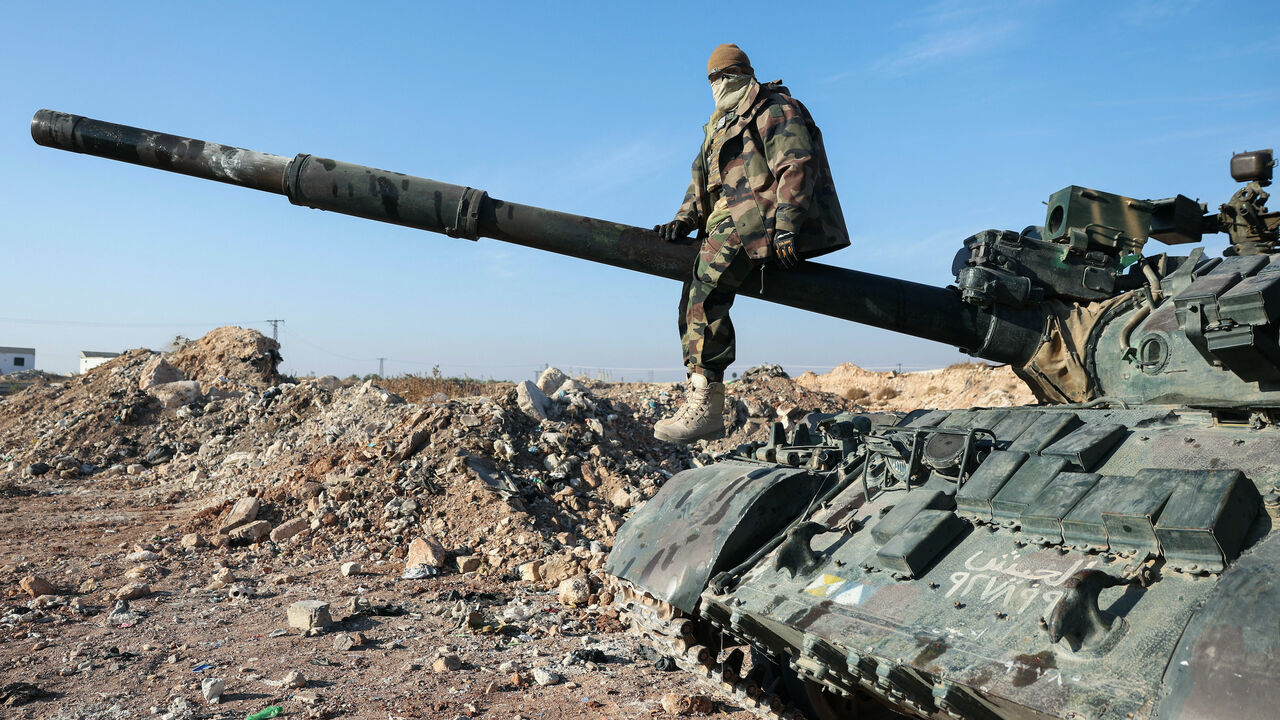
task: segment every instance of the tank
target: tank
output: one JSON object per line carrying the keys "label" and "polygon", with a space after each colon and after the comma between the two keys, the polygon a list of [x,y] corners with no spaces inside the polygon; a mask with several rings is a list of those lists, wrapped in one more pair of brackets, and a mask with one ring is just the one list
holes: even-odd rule
{"label": "tank", "polygon": [[[1275,717],[1280,703],[1280,531],[1280,334],[1280,263],[1275,254],[1280,216],[1265,207],[1274,161],[1266,150],[1236,154],[1229,169],[1241,188],[1216,210],[1184,196],[1147,201],[1071,185],[1049,196],[1042,226],[981,232],[963,240],[953,263],[955,286],[941,288],[808,262],[794,271],[771,273],[765,291],[742,294],[949,344],[975,356],[1011,365],[1041,401],[1033,406],[873,414],[815,414],[673,477],[621,527],[606,566],[615,601],[633,627],[676,663],[763,717],[1041,719],[1194,719]],[[679,280],[691,268],[696,246],[664,244],[649,230],[497,200],[476,189],[310,156],[283,157],[43,110],[31,122],[38,143],[281,194],[293,203],[477,240],[488,237]],[[1213,232],[1230,238],[1222,257],[1208,257],[1199,242]],[[1185,246],[1182,253],[1152,252],[1157,246]]]}

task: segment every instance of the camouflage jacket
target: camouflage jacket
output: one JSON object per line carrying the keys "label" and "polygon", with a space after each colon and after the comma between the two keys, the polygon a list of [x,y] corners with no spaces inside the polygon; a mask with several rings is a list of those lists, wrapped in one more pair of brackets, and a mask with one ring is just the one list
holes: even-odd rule
{"label": "camouflage jacket", "polygon": [[[739,106],[746,109],[734,120],[717,156],[722,182],[721,191],[728,202],[737,232],[752,259],[768,259],[775,231],[795,232],[797,251],[803,257],[813,257],[848,246],[850,242],[820,134],[806,107],[792,97],[780,82],[756,85]],[[703,229],[712,209],[706,161],[714,130],[710,123],[704,126],[704,141],[692,168],[692,181],[676,218]]]}

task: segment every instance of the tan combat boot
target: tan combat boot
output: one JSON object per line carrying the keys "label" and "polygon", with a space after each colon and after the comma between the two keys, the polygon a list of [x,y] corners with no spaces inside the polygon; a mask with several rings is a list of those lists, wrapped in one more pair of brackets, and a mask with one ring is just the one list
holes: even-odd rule
{"label": "tan combat boot", "polygon": [[687,443],[701,439],[713,439],[723,437],[725,433],[723,417],[725,388],[722,382],[711,382],[703,375],[695,374],[690,377],[685,404],[670,418],[658,421],[654,428],[654,434],[657,439],[670,442]]}

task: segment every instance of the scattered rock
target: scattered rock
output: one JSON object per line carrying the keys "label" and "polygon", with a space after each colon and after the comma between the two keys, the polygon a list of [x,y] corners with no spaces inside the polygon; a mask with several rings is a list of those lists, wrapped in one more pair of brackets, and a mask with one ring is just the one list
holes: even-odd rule
{"label": "scattered rock", "polygon": [[541,567],[541,563],[537,561],[531,561],[520,566],[519,569],[522,581],[527,582],[539,582],[542,578]]}
{"label": "scattered rock", "polygon": [[298,491],[297,496],[298,499],[304,501],[319,497],[325,490],[324,485],[317,482],[308,481],[302,484]]}
{"label": "scattered rock", "polygon": [[210,586],[213,589],[219,589],[233,583],[236,579],[233,571],[230,568],[222,567],[213,572],[212,579]]}
{"label": "scattered rock", "polygon": [[115,594],[116,599],[126,601],[146,596],[152,593],[151,587],[146,583],[130,583],[118,589]]}
{"label": "scattered rock", "polygon": [[145,465],[154,467],[168,462],[174,456],[174,449],[168,445],[160,445],[153,448],[147,452],[143,459]]}
{"label": "scattered rock", "polygon": [[587,605],[591,594],[590,584],[585,576],[577,576],[565,580],[560,583],[558,590],[558,596],[561,603],[571,606]]}
{"label": "scattered rock", "polygon": [[140,614],[131,610],[127,601],[118,599],[107,619],[108,624],[116,627],[131,625],[137,623],[141,618]]}
{"label": "scattered rock", "polygon": [[431,437],[431,430],[422,428],[414,431],[397,446],[394,456],[397,460],[405,460],[413,456]]}
{"label": "scattered rock", "polygon": [[[560,397],[562,394],[567,395],[570,393],[585,393],[587,390],[583,385],[572,379],[567,379],[557,388],[548,394],[552,397]],[[602,431],[598,428],[596,428],[597,433]],[[571,398],[570,403],[574,402]]]}
{"label": "scattered rock", "polygon": [[149,551],[138,551],[126,555],[124,559],[129,562],[150,562],[161,559],[161,555],[157,553]]}
{"label": "scattered rock", "polygon": [[219,678],[206,678],[201,681],[201,692],[206,701],[210,704],[219,704],[225,688],[225,679]]}
{"label": "scattered rock", "polygon": [[342,381],[335,376],[330,375],[313,378],[313,382],[319,387],[325,390],[334,391],[341,389],[343,385]]}
{"label": "scattered rock", "polygon": [[619,510],[625,510],[631,507],[633,503],[631,496],[624,488],[617,488],[610,494],[609,499],[610,504],[615,508]]}
{"label": "scattered rock", "polygon": [[260,507],[260,502],[257,497],[249,496],[240,499],[234,504],[219,528],[219,532],[225,533],[256,520]]}
{"label": "scattered rock", "polygon": [[332,623],[328,603],[317,600],[297,601],[290,605],[287,612],[289,626],[307,631],[322,629]]}
{"label": "scattered rock", "polygon": [[182,536],[180,543],[181,547],[192,549],[203,547],[208,544],[204,537],[199,533],[189,533]]}
{"label": "scattered rock", "polygon": [[346,633],[340,633],[334,636],[333,646],[336,652],[346,652],[351,650],[356,647],[359,643],[355,635]]}
{"label": "scattered rock", "polygon": [[308,682],[301,672],[294,670],[286,674],[282,680],[282,685],[288,688],[297,689],[305,687]]}
{"label": "scattered rock", "polygon": [[341,565],[340,572],[342,576],[347,577],[360,574],[362,571],[362,565],[357,562],[346,562]]}
{"label": "scattered rock", "polygon": [[570,558],[557,555],[544,560],[539,568],[544,582],[557,584],[580,573],[579,565]]}
{"label": "scattered rock", "polygon": [[272,529],[269,535],[271,542],[280,543],[286,540],[309,530],[310,526],[306,518],[296,517],[283,523]]}
{"label": "scattered rock", "polygon": [[200,382],[185,380],[154,385],[147,389],[147,392],[158,400],[167,408],[176,408],[196,402],[202,396]]}
{"label": "scattered rock", "polygon": [[478,571],[482,565],[483,557],[475,555],[461,556],[456,558],[457,565],[459,572],[463,574]]}
{"label": "scattered rock", "polygon": [[30,596],[34,598],[43,595],[51,595],[58,594],[58,590],[56,586],[45,578],[35,575],[29,575],[22,578],[19,584],[22,590]]}
{"label": "scattered rock", "polygon": [[406,554],[405,563],[407,569],[420,565],[436,568],[443,568],[447,560],[447,553],[442,545],[431,537],[420,537],[414,539],[410,544]]}
{"label": "scattered rock", "polygon": [[541,686],[550,686],[559,684],[564,680],[563,676],[545,667],[539,667],[533,669],[532,673],[534,682]]}
{"label": "scattered rock", "polygon": [[260,520],[237,527],[228,534],[229,538],[234,542],[252,542],[260,539],[268,535],[271,530],[271,526],[270,522],[264,520]]}
{"label": "scattered rock", "polygon": [[139,381],[139,389],[147,390],[155,386],[181,381],[187,378],[177,369],[167,362],[161,355],[157,354],[143,366]]}
{"label": "scattered rock", "polygon": [[562,384],[569,380],[568,376],[557,368],[551,366],[542,371],[536,383],[537,388],[547,395],[550,395],[558,390]]}
{"label": "scattered rock", "polygon": [[36,685],[27,682],[17,681],[0,686],[0,707],[16,707],[47,697],[50,693]]}
{"label": "scattered rock", "polygon": [[463,663],[460,657],[455,654],[445,654],[435,660],[432,666],[433,672],[438,673],[451,672],[459,670],[463,667]]}
{"label": "scattered rock", "polygon": [[408,580],[417,580],[424,579],[436,576],[440,574],[440,570],[425,564],[419,564],[417,565],[407,566],[401,576],[401,579]]}
{"label": "scattered rock", "polygon": [[547,419],[550,401],[542,390],[531,381],[526,380],[516,386],[517,404],[521,411],[536,421]]}

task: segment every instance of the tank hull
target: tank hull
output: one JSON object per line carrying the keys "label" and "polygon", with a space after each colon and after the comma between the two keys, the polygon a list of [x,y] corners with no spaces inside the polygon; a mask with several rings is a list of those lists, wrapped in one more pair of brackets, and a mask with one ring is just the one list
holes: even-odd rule
{"label": "tank hull", "polygon": [[[837,494],[793,519],[791,528],[806,527],[807,562],[797,562],[795,537],[788,538],[728,582],[710,583],[691,612],[737,643],[754,646],[811,684],[838,696],[872,696],[894,710],[914,717],[1014,718],[1201,718],[1265,716],[1239,710],[1276,708],[1280,630],[1275,621],[1280,540],[1274,530],[1277,506],[1262,500],[1280,481],[1280,430],[1222,424],[1212,411],[1175,406],[1146,406],[1129,409],[1035,407],[918,412],[875,432],[886,438],[926,428],[958,435],[974,428],[993,431],[995,451],[977,463],[964,491],[932,470],[918,485],[867,490],[852,476]],[[1026,453],[1025,468],[982,502],[983,466],[1011,452]],[[634,553],[627,536],[647,522],[648,505],[623,525],[609,568],[641,592],[654,580],[625,572],[620,554]],[[955,524],[928,543],[913,543],[923,531],[893,509],[916,506],[915,518],[945,517]],[[685,486],[705,470],[695,469],[672,481]],[[1158,500],[1124,506],[1145,494]],[[661,508],[667,488],[650,502]],[[1143,537],[1139,522],[1156,535]],[[939,487],[941,497],[922,502]]]}

